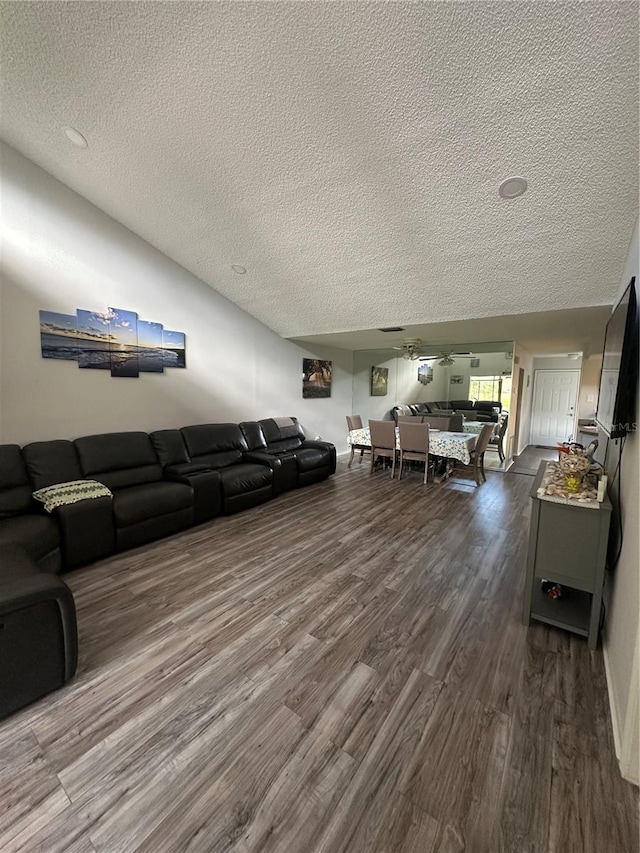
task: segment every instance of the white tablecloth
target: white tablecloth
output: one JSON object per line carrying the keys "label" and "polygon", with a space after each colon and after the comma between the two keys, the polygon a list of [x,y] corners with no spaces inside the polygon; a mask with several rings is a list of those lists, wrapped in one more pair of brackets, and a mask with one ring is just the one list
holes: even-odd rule
{"label": "white tablecloth", "polygon": [[[464,422],[463,427],[463,431],[466,433],[480,434],[483,428],[486,424],[486,422],[473,421],[469,420]],[[494,423],[494,427],[496,426]]]}
{"label": "white tablecloth", "polygon": [[[470,451],[474,448],[477,437],[477,433],[459,433],[443,431],[430,430],[429,441],[429,454],[455,459],[465,464],[470,464]],[[370,431],[367,427],[359,430],[351,430],[347,438],[348,444],[371,446]],[[399,450],[399,435],[396,427],[396,445]]]}

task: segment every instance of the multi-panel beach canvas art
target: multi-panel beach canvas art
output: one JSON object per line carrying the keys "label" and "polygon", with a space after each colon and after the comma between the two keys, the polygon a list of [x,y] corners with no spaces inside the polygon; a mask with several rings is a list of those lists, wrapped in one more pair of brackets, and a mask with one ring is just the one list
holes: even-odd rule
{"label": "multi-panel beach canvas art", "polygon": [[163,335],[163,329],[162,324],[138,319],[137,326],[139,370],[142,372],[163,372],[164,366]]}
{"label": "multi-panel beach canvas art", "polygon": [[82,309],[77,309],[77,329],[78,363],[80,368],[87,369],[96,369],[111,370],[111,364],[109,319],[108,314],[94,312]]}
{"label": "multi-panel beach canvas art", "polygon": [[174,367],[183,368],[186,366],[185,353],[185,336],[183,332],[173,331],[164,329],[163,332],[163,341],[164,367]]}
{"label": "multi-panel beach canvas art", "polygon": [[78,360],[77,334],[77,316],[48,311],[40,311],[41,354],[43,358],[66,360]]}
{"label": "multi-panel beach canvas art", "polygon": [[143,372],[160,373],[166,368],[186,368],[185,334],[179,331],[167,330],[159,323],[139,319],[135,312],[117,308],[110,308],[104,313],[77,308],[75,315],[41,310],[40,317],[41,352],[43,358],[76,361],[81,369],[109,370],[113,377],[137,377]]}
{"label": "multi-panel beach canvas art", "polygon": [[138,322],[138,315],[134,312],[113,308],[109,308],[110,320],[109,330],[110,338],[111,368],[111,375],[119,377],[137,377],[139,373],[138,338],[137,326]]}

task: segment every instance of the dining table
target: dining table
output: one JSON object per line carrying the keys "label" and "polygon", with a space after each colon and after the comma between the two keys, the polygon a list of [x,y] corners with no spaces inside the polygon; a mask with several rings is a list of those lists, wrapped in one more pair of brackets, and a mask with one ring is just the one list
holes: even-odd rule
{"label": "dining table", "polygon": [[[455,432],[445,431],[429,428],[429,454],[447,459],[456,460],[468,465],[471,460],[470,453],[474,448],[478,435],[474,432]],[[363,428],[350,431],[347,438],[347,444],[371,446],[370,428]],[[396,446],[399,451],[399,431],[396,426]]]}

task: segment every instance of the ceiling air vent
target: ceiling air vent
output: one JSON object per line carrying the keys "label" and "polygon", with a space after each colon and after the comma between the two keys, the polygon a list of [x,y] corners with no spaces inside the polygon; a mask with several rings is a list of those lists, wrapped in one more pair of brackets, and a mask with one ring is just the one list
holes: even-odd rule
{"label": "ceiling air vent", "polygon": [[406,330],[402,327],[383,327],[385,328],[380,328],[377,330],[386,333],[392,333],[404,331]]}

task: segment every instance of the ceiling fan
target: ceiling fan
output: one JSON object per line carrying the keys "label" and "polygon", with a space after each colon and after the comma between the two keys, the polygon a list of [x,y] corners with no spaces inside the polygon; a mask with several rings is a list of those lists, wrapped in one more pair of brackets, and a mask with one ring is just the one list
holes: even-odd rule
{"label": "ceiling fan", "polygon": [[472,359],[476,357],[473,354],[468,352],[461,352],[443,351],[435,356],[423,356],[419,357],[419,361],[437,361],[439,366],[447,367],[453,365],[458,358],[467,358]]}
{"label": "ceiling fan", "polygon": [[474,358],[473,354],[469,352],[456,352],[448,350],[444,350],[436,355],[421,355],[428,348],[423,346],[421,340],[417,339],[404,340],[401,345],[392,348],[403,352],[403,359],[408,360],[433,361],[438,361],[439,366],[449,366],[455,363],[454,355],[457,358]]}
{"label": "ceiling fan", "polygon": [[416,360],[424,350],[420,339],[410,339],[403,341],[401,345],[393,346],[394,350],[402,351],[403,355],[401,356],[406,360]]}

